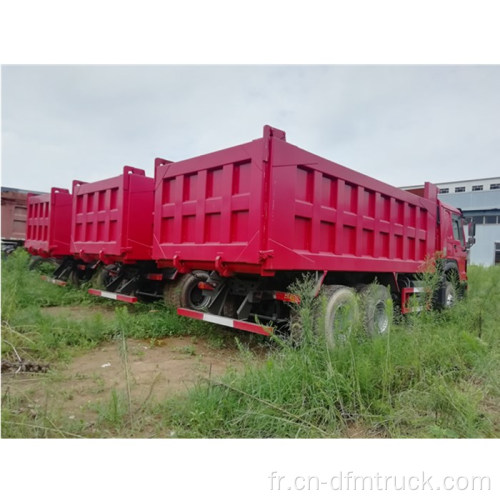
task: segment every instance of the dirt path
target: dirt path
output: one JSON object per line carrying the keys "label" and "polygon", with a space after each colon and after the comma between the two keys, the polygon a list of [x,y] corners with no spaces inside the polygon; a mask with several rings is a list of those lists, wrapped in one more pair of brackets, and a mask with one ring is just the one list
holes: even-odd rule
{"label": "dirt path", "polygon": [[74,320],[80,320],[88,318],[97,314],[100,314],[105,319],[113,319],[115,315],[114,309],[109,307],[92,305],[92,308],[81,306],[55,306],[45,307],[41,309],[42,313],[46,315],[55,317],[63,315],[71,317]]}
{"label": "dirt path", "polygon": [[[122,340],[103,344],[97,348],[73,359],[66,367],[58,368],[46,374],[40,373],[2,374],[2,394],[20,398],[22,406],[35,409],[46,408],[64,418],[95,422],[100,407],[110,403],[114,391],[122,397],[127,396],[127,376],[133,405],[137,408],[146,401],[161,401],[184,392],[191,388],[201,379],[221,377],[228,370],[241,370],[243,366],[242,358],[236,347],[221,346],[212,340],[202,337],[180,336],[148,340],[128,339],[126,343],[126,364],[124,360]],[[97,312],[105,316],[113,317],[114,311],[104,307],[60,306],[43,309],[44,314],[56,316],[66,314],[77,320],[84,319]]]}
{"label": "dirt path", "polygon": [[2,393],[22,398],[34,408],[47,406],[65,418],[91,421],[95,419],[99,406],[109,403],[113,389],[124,396],[127,392],[127,377],[125,366],[128,366],[131,395],[135,407],[147,400],[161,401],[192,388],[200,378],[218,378],[229,369],[240,370],[243,365],[241,358],[235,349],[211,347],[205,339],[193,337],[170,337],[152,342],[143,340],[129,339],[127,343],[128,364],[124,363],[121,342],[108,343],[99,348],[74,359],[68,367],[55,373],[43,374],[3,374],[2,379]]}

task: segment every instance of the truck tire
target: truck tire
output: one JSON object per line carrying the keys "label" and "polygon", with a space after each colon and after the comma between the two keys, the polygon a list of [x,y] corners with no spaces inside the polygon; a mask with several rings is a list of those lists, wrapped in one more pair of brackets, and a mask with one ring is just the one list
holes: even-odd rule
{"label": "truck tire", "polygon": [[164,287],[163,292],[164,303],[168,306],[176,309],[181,306],[181,301],[180,299],[181,291],[185,281],[189,275],[184,274],[175,280],[171,281],[167,281]]}
{"label": "truck tire", "polygon": [[435,292],[433,296],[433,307],[438,310],[451,309],[461,297],[458,289],[459,283],[458,273],[453,270],[447,272],[442,278],[440,285]]}
{"label": "truck tire", "polygon": [[79,288],[84,284],[89,282],[93,276],[93,272],[88,269],[84,270],[80,270],[76,265],[74,265],[68,276],[68,282],[75,287]]}
{"label": "truck tire", "polygon": [[[288,336],[288,340],[289,344],[293,347],[300,347],[304,342],[304,326],[302,317],[299,310],[293,307],[290,311],[288,329],[289,331]],[[315,323],[318,318],[314,318]]]}
{"label": "truck tire", "polygon": [[97,270],[91,281],[93,285],[97,288],[103,290],[107,290],[110,280],[109,271],[115,266],[104,266]]}
{"label": "truck tire", "polygon": [[326,299],[326,304],[324,312],[324,332],[326,343],[328,348],[332,349],[343,343],[348,339],[359,320],[359,309],[357,297],[355,291],[351,288],[344,286],[334,285],[324,287],[324,296]]}
{"label": "truck tire", "polygon": [[70,271],[70,272],[68,276],[68,282],[73,286],[77,288],[82,284],[82,281],[80,277],[80,274],[76,268],[75,268]]}
{"label": "truck tire", "polygon": [[28,269],[30,270],[34,270],[39,268],[40,266],[44,261],[44,260],[42,257],[38,256],[32,256],[29,261],[28,265]]}
{"label": "truck tire", "polygon": [[40,256],[31,256],[28,264],[28,268],[30,271],[34,270],[48,273],[55,269],[59,264],[55,258],[44,258]]}
{"label": "truck tire", "polygon": [[388,301],[391,299],[390,294],[386,287],[372,284],[372,285],[363,286],[360,291],[362,310],[363,324],[365,331],[369,336],[382,335],[389,332],[392,319],[392,315],[388,307]]}
{"label": "truck tire", "polygon": [[442,309],[448,309],[452,308],[455,304],[457,300],[457,291],[455,286],[453,282],[446,280],[443,285],[444,290],[443,291],[443,298]]}
{"label": "truck tire", "polygon": [[201,281],[206,281],[208,278],[208,273],[204,271],[196,271],[195,273],[182,275],[175,283],[166,283],[164,290],[164,301],[167,306],[176,308],[181,307],[196,310],[204,310],[208,304],[208,298],[202,295],[202,291],[198,287],[198,283]]}

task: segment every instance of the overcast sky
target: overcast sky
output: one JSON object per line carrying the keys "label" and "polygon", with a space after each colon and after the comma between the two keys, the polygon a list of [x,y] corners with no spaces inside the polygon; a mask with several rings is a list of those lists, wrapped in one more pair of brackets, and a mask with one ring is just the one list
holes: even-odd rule
{"label": "overcast sky", "polygon": [[93,181],[118,175],[125,164],[142,168],[152,177],[155,156],[177,161],[252,140],[261,136],[263,125],[268,124],[286,130],[288,142],[396,186],[500,176],[500,66],[108,66],[2,66],[2,186],[47,192],[53,186],[70,188],[73,179]]}

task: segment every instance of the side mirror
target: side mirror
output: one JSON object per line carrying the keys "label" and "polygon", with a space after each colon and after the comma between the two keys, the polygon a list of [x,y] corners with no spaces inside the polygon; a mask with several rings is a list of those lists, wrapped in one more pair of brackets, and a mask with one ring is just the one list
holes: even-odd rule
{"label": "side mirror", "polygon": [[474,236],[470,236],[466,244],[466,248],[467,250],[471,248],[476,242],[476,238]]}

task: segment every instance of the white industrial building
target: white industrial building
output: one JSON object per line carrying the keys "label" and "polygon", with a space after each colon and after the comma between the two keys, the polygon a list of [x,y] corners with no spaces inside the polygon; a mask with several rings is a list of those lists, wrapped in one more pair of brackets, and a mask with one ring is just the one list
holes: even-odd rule
{"label": "white industrial building", "polygon": [[[439,189],[439,198],[446,203],[461,209],[465,217],[473,220],[476,224],[476,242],[470,250],[469,260],[471,264],[487,266],[500,264],[500,177],[441,183],[436,183]],[[401,189],[416,189],[424,186],[410,186]]]}

